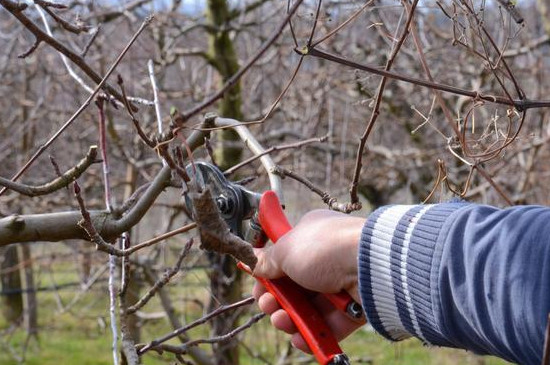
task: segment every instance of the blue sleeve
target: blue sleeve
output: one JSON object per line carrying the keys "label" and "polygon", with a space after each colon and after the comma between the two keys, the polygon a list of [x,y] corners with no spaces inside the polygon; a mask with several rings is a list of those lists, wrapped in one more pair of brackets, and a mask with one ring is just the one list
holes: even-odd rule
{"label": "blue sleeve", "polygon": [[444,203],[446,204],[409,206],[401,205],[383,207],[374,212],[365,223],[359,247],[359,284],[362,301],[369,321],[378,333],[391,340],[395,341],[414,336],[429,345],[463,348],[479,354],[491,354],[512,362],[523,364],[541,364],[544,336],[550,305],[550,209],[538,206],[520,206],[504,209],[465,203]]}

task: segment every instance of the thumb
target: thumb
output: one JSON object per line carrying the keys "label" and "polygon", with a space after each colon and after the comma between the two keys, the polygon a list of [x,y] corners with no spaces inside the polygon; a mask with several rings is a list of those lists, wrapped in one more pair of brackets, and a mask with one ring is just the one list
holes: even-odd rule
{"label": "thumb", "polygon": [[255,267],[253,271],[253,275],[259,277],[270,279],[274,279],[279,278],[285,275],[281,267],[281,260],[277,256],[276,248],[275,244],[265,248],[254,248],[254,253],[258,260]]}

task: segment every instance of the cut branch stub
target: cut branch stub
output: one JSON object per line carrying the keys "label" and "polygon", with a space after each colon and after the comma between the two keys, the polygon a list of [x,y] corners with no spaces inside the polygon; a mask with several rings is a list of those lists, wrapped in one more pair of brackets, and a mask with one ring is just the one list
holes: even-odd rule
{"label": "cut branch stub", "polygon": [[255,256],[251,245],[242,239],[230,232],[230,228],[221,216],[209,190],[206,188],[201,192],[192,191],[188,192],[189,197],[192,201],[194,218],[199,228],[202,249],[223,254],[229,254],[238,260],[249,266],[253,270],[257,262],[257,258]]}

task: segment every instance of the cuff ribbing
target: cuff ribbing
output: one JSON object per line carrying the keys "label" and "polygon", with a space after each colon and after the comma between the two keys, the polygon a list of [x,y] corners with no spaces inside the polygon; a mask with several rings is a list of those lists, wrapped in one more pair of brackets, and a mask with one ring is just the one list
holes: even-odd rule
{"label": "cuff ribbing", "polygon": [[427,343],[441,343],[441,336],[435,322],[431,298],[433,290],[431,282],[432,268],[437,265],[434,261],[436,246],[441,228],[446,218],[464,204],[440,204],[436,205],[399,205],[383,207],[372,213],[364,226],[359,249],[359,290],[368,320],[376,331],[388,339],[396,341],[415,336]]}

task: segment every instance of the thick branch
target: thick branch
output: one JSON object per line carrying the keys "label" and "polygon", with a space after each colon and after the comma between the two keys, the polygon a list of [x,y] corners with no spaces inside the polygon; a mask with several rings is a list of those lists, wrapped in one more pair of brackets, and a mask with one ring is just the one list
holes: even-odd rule
{"label": "thick branch", "polygon": [[[90,239],[87,234],[77,223],[83,218],[79,211],[10,216],[0,220],[0,247],[13,243],[43,241],[58,241],[70,239]],[[169,167],[163,167],[153,181],[132,208],[122,218],[118,219],[106,211],[88,211],[95,228],[101,236],[107,239],[118,236],[138,223],[149,209],[166,186],[170,183],[171,171]],[[186,141],[192,151],[202,144],[208,132],[194,131]],[[211,127],[210,124],[204,127]]]}

